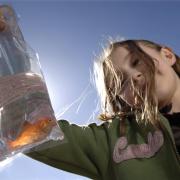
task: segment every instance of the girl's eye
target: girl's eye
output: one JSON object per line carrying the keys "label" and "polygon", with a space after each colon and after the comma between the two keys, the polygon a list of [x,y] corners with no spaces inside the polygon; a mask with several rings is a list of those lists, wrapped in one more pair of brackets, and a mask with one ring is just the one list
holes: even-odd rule
{"label": "girl's eye", "polygon": [[132,63],[132,65],[133,67],[140,63],[140,60],[139,59],[135,59]]}

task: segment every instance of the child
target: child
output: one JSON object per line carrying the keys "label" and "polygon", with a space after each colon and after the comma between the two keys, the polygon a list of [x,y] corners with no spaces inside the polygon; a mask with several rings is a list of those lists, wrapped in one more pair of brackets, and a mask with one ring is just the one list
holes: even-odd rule
{"label": "child", "polygon": [[102,101],[102,111],[105,113],[100,115],[100,119],[106,121],[100,125],[94,123],[81,127],[64,120],[57,121],[65,134],[65,143],[50,141],[36,147],[25,155],[54,167],[94,179],[113,180],[130,180],[134,179],[143,180],[178,180],[180,176],[180,161],[178,152],[174,142],[174,138],[168,120],[161,114],[172,116],[176,113],[180,112],[180,59],[171,49],[146,40],[128,40],[124,41],[111,43],[104,51],[97,62],[95,62],[95,78],[98,91]]}

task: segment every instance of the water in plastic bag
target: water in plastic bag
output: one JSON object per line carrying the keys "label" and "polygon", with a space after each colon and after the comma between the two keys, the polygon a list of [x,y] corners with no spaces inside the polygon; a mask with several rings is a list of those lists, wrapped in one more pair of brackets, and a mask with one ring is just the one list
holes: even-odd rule
{"label": "water in plastic bag", "polygon": [[57,123],[51,103],[45,81],[38,58],[35,52],[29,47],[25,41],[18,25],[16,15],[12,7],[5,5],[1,5],[0,8],[0,161],[15,154],[26,150],[51,139],[56,140],[63,140],[64,135]]}

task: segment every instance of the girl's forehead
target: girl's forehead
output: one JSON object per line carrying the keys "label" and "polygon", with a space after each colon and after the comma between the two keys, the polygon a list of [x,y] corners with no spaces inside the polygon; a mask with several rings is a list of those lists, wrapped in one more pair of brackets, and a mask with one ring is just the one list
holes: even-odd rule
{"label": "girl's forehead", "polygon": [[113,51],[111,55],[111,59],[114,66],[117,67],[122,67],[125,62],[128,62],[126,61],[130,58],[130,54],[129,52],[126,48],[122,47],[119,47],[114,50]]}
{"label": "girl's forehead", "polygon": [[[122,66],[132,58],[132,50],[131,53],[129,52],[127,48],[123,47],[117,47],[117,48],[113,50],[111,54],[111,59],[114,66],[115,64],[115,67],[119,66],[120,67],[124,67]],[[152,58],[161,59],[160,53],[155,50],[155,49],[149,47],[143,46],[145,45],[138,44],[140,48],[141,48],[143,52],[152,57]],[[136,54],[135,52],[134,56]]]}

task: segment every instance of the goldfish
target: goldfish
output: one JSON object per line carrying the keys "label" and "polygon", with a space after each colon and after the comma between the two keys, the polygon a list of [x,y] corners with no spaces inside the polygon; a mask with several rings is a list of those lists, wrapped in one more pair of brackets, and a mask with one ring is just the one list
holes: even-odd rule
{"label": "goldfish", "polygon": [[25,121],[25,122],[23,126],[23,129],[19,136],[14,140],[9,140],[8,145],[11,150],[16,150],[14,149],[20,148],[26,145],[37,142],[38,141],[43,140],[49,133],[56,124],[56,121],[46,117],[43,117],[38,120],[33,124],[29,123],[31,122]]}

